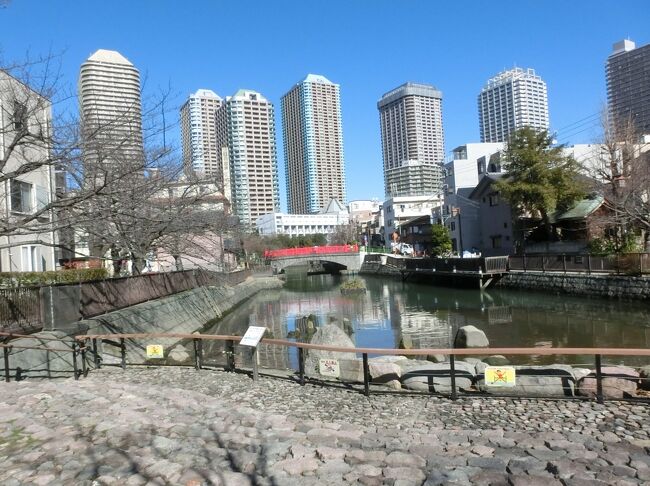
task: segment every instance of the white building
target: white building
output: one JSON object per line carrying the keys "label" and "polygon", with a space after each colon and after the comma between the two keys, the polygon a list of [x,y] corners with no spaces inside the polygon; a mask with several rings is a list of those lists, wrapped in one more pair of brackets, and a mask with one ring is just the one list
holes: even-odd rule
{"label": "white building", "polygon": [[[275,129],[274,106],[259,93],[251,90],[240,89],[232,97],[227,97],[225,102],[217,112],[217,146],[219,150],[220,164],[224,171],[224,185],[231,188],[230,193],[224,191],[231,202],[231,209],[243,225],[252,227],[259,216],[279,211],[280,204]],[[229,174],[225,173],[228,168]]]}
{"label": "white building", "polygon": [[385,187],[385,193],[387,197],[423,195],[437,193],[442,183],[442,174],[441,165],[444,160],[444,137],[442,119],[442,93],[434,87],[430,85],[407,82],[383,95],[377,105],[379,109]]}
{"label": "white building", "polygon": [[549,125],[547,90],[546,84],[538,74],[532,69],[513,68],[502,72],[490,79],[482,89],[478,98],[480,136],[481,142],[505,142],[513,131],[526,126],[541,130],[547,130]]}
{"label": "white building", "polygon": [[441,207],[443,199],[442,194],[440,193],[431,196],[427,195],[423,196],[400,196],[387,199],[383,204],[384,232],[384,238],[387,245],[391,240],[390,236],[395,231],[399,232],[400,225],[412,219],[424,216],[432,218],[435,210]]}
{"label": "white building", "polygon": [[501,173],[500,154],[504,147],[504,143],[469,143],[453,149],[451,158],[445,164],[444,175],[444,203],[440,210],[436,211],[434,219],[448,227],[452,241],[452,251],[460,253],[465,250],[470,250],[480,242],[480,230],[478,222],[479,213],[477,203],[469,199],[469,195],[477,185],[481,177],[488,173]]}
{"label": "white building", "polygon": [[216,113],[224,101],[213,91],[206,89],[200,89],[191,94],[180,110],[180,124],[182,143],[182,153],[183,163],[187,174],[192,173],[201,176],[206,176],[222,182],[223,176],[223,170],[220,164],[219,151],[217,147],[216,126]]}
{"label": "white building", "polygon": [[264,215],[258,218],[256,222],[256,226],[260,235],[265,236],[269,236],[282,234],[292,237],[297,236],[317,234],[324,234],[326,235],[335,233],[338,227],[349,224],[350,220],[348,211],[335,200],[331,200],[321,213],[315,214],[296,214],[274,213]]}
{"label": "white building", "polygon": [[140,78],[139,72],[130,61],[116,51],[100,49],[88,58],[81,66],[78,86],[81,116],[83,121],[84,147],[84,162],[96,172],[101,169],[122,171],[131,167],[140,168],[143,163],[143,145]]}
{"label": "white building", "polygon": [[[55,235],[52,231],[52,214],[47,208],[54,194],[55,184],[48,143],[51,127],[51,102],[5,72],[0,71],[0,161],[2,168],[0,175],[0,212],[3,222],[16,225],[15,231],[5,231],[0,240],[0,273],[55,270]],[[20,175],[14,173],[27,163],[36,164],[35,169]],[[19,149],[11,150],[17,140],[20,144]],[[26,221],[37,215],[39,211],[44,211],[32,220]]]}

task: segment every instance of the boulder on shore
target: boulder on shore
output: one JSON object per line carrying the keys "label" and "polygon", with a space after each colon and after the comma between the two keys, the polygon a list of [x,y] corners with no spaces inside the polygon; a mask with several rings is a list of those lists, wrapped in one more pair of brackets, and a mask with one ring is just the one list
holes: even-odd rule
{"label": "boulder on shore", "polygon": [[454,348],[484,348],[489,347],[489,342],[484,332],[472,325],[464,326],[458,329],[454,341]]}
{"label": "boulder on shore", "polygon": [[515,366],[515,387],[502,387],[486,386],[484,373],[486,364],[477,365],[477,385],[480,391],[496,395],[504,394],[520,396],[554,397],[575,396],[575,378],[571,366],[558,364],[543,366]]}
{"label": "boulder on shore", "polygon": [[[439,363],[433,363],[429,362],[426,364],[404,368],[401,379],[403,387],[413,390],[434,392],[447,394],[451,392],[451,370],[449,362]],[[469,389],[473,383],[474,377],[474,366],[468,363],[461,361],[455,361],[455,380],[457,389]]]}
{"label": "boulder on shore", "polygon": [[[603,394],[604,398],[623,398],[636,396],[637,392],[637,385],[639,381],[639,373],[633,368],[622,366],[612,366],[600,368],[603,375],[602,384]],[[597,389],[596,375],[594,369],[590,374],[583,378],[578,383],[578,393],[582,396],[595,397]]]}
{"label": "boulder on shore", "polygon": [[[315,350],[306,350],[305,365],[305,371],[308,376],[321,376],[319,367],[320,359],[335,359],[339,361],[340,379],[344,381],[359,381],[359,375],[363,381],[363,369],[361,364],[355,353],[337,352],[333,351]],[[351,338],[340,328],[334,324],[327,324],[320,327],[313,336],[310,343],[318,345],[348,348],[354,348],[355,345]]]}

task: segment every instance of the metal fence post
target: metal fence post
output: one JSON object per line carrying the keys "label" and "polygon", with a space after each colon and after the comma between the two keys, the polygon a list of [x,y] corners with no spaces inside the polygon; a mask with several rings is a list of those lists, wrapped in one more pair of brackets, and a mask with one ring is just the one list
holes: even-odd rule
{"label": "metal fence post", "polygon": [[370,376],[368,362],[368,355],[367,353],[363,353],[363,372],[364,388],[364,392],[365,396],[369,396],[370,394],[369,384],[370,382]]}
{"label": "metal fence post", "polygon": [[602,385],[602,372],[601,359],[601,355],[597,354],[595,355],[596,375],[596,395],[597,403],[602,404],[604,403],[604,399]]}
{"label": "metal fence post", "polygon": [[226,351],[227,367],[228,371],[233,372],[235,371],[235,366],[234,347],[234,343],[232,340],[228,340],[227,342],[226,340]]}
{"label": "metal fence post", "polygon": [[94,365],[96,369],[100,369],[101,365],[100,360],[101,362],[98,352],[98,346],[97,339],[93,337],[92,341],[93,353],[93,357]]}
{"label": "metal fence post", "polygon": [[592,269],[591,266],[591,254],[588,254],[587,257],[587,263],[588,265],[587,270],[588,274],[591,274]]}
{"label": "metal fence post", "polygon": [[541,257],[542,268],[542,272],[545,272],[545,257],[543,254]]}
{"label": "metal fence post", "polygon": [[298,350],[299,373],[299,382],[301,386],[305,386],[305,378],[304,357],[304,351],[302,347],[299,347]]}
{"label": "metal fence post", "polygon": [[122,369],[126,369],[126,349],[125,340],[124,338],[120,338],[121,358],[121,365]]}
{"label": "metal fence post", "polygon": [[201,357],[200,340],[194,337],[193,341],[195,369],[199,370],[202,368]]}
{"label": "metal fence post", "polygon": [[8,382],[10,381],[9,358],[9,354],[10,348],[6,345],[4,348],[3,346],[4,367],[5,381]]}
{"label": "metal fence post", "polygon": [[251,348],[251,355],[253,374],[253,380],[256,381],[258,380],[259,376],[257,360],[257,346]]}
{"label": "metal fence post", "polygon": [[73,364],[73,369],[75,381],[79,379],[78,365],[77,358],[78,353],[77,352],[77,345],[75,341],[72,346]]}
{"label": "metal fence post", "polygon": [[565,275],[567,271],[566,259],[566,255],[564,254],[562,254],[562,257],[563,271]]}
{"label": "metal fence post", "polygon": [[643,254],[641,253],[639,253],[639,274],[642,275],[643,273]]}
{"label": "metal fence post", "polygon": [[86,360],[86,341],[83,342],[83,346],[81,349],[82,369],[82,373],[85,378],[88,374],[88,370]]}
{"label": "metal fence post", "polygon": [[450,395],[451,400],[456,400],[457,398],[456,382],[455,365],[455,357],[452,353],[449,357],[450,363],[450,367],[451,389],[451,397]]}
{"label": "metal fence post", "polygon": [[527,270],[527,264],[526,255],[524,252],[523,257],[523,271],[526,272]]}

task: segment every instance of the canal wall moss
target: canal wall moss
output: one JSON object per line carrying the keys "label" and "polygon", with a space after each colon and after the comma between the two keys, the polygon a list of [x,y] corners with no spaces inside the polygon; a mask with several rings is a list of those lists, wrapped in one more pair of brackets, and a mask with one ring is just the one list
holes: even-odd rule
{"label": "canal wall moss", "polygon": [[643,277],[616,275],[588,275],[553,273],[537,273],[511,272],[497,283],[496,287],[535,290],[586,296],[617,298],[621,299],[650,300],[650,278]]}

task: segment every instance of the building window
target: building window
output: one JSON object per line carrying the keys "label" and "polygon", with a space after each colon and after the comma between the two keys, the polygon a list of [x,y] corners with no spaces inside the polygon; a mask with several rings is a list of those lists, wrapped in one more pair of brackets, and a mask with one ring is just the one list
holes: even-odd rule
{"label": "building window", "polygon": [[22,271],[28,272],[33,271],[37,271],[37,256],[38,251],[36,246],[22,246],[21,249],[22,265],[21,263]]}
{"label": "building window", "polygon": [[456,227],[455,222],[451,222],[450,225],[450,229],[451,231],[455,231]]}
{"label": "building window", "polygon": [[505,221],[503,224],[504,229],[507,229],[508,225],[507,221],[506,223]]}
{"label": "building window", "polygon": [[19,101],[14,101],[13,119],[14,129],[16,131],[21,131],[27,129],[27,106],[23,103],[17,102]]}
{"label": "building window", "polygon": [[32,212],[33,207],[32,200],[33,185],[25,182],[14,179],[15,180],[11,180],[11,209],[13,212],[28,213]]}
{"label": "building window", "polygon": [[492,193],[489,197],[489,202],[490,206],[494,206],[498,205],[499,201],[499,198],[497,193],[493,194]]}
{"label": "building window", "polygon": [[501,243],[502,239],[501,235],[497,235],[495,236],[491,236],[492,248],[495,249],[501,248]]}

